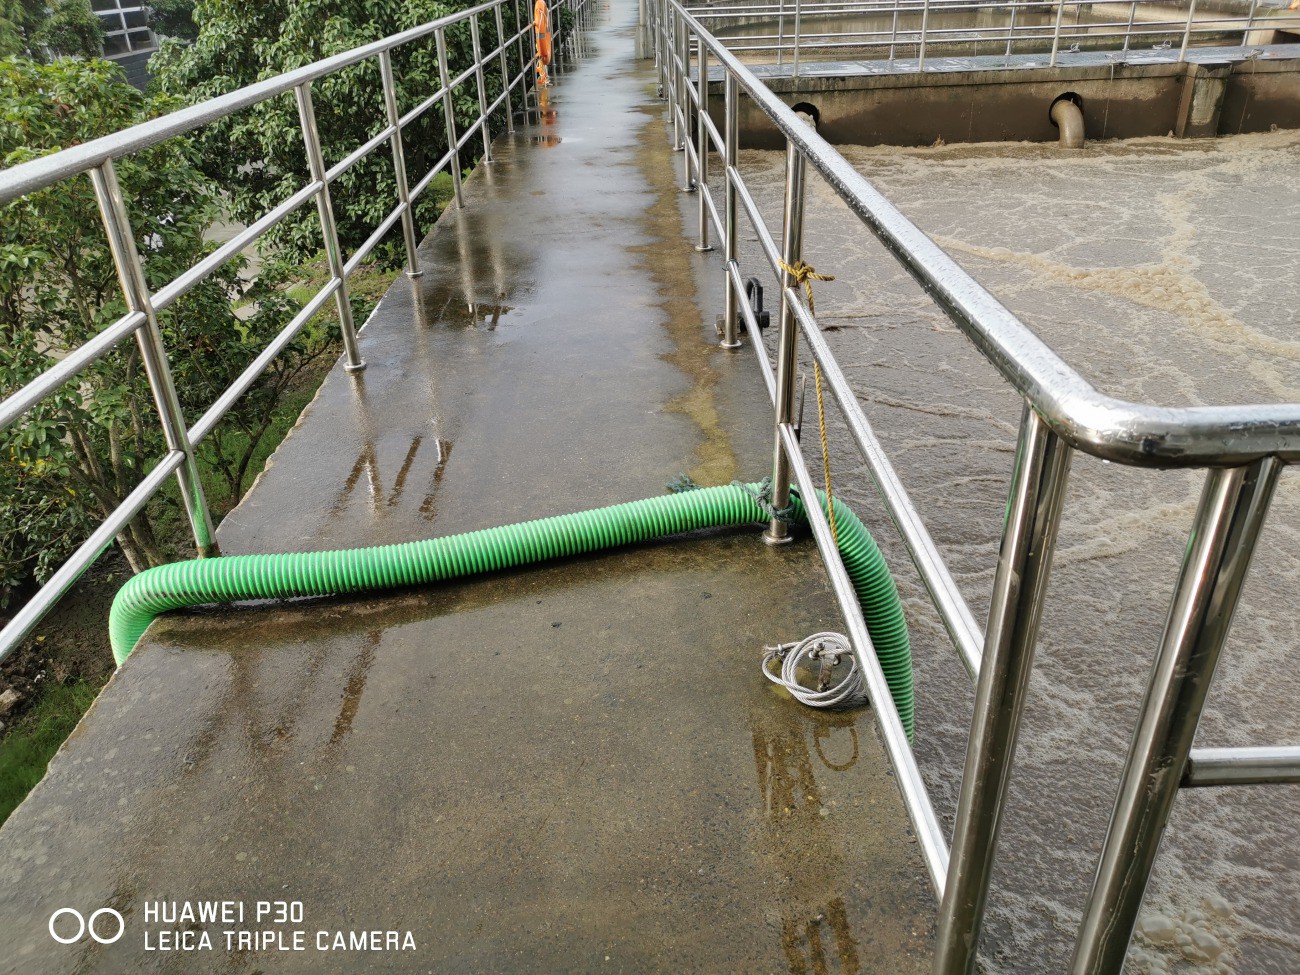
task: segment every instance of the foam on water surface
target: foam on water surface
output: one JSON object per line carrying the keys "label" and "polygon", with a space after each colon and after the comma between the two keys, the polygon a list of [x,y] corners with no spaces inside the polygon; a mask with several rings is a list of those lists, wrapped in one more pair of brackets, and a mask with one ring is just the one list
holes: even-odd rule
{"label": "foam on water surface", "polygon": [[[1092,383],[1114,396],[1169,405],[1300,402],[1300,133],[1273,133],[1201,142],[1153,139],[1091,145],[1079,153],[1045,145],[1009,144],[912,149],[843,147],[844,155],[905,213]],[[985,967],[998,974],[1064,971],[1204,476],[1199,471],[1137,471],[1078,455],[1074,463],[985,936]],[[1020,409],[1020,400],[819,178],[811,175],[805,259],[837,280],[816,286],[819,317],[841,364],[979,619],[986,615]],[[1300,968],[1300,795],[1292,786],[1185,791],[1177,802],[1126,969],[1130,972],[1290,975]],[[1287,471],[1280,486],[1198,734],[1201,746],[1300,742],[1299,697],[1300,480]],[[951,823],[970,715],[972,691],[848,436],[837,423],[830,448],[838,487],[866,516],[900,578],[918,657],[918,753],[940,815]],[[748,151],[739,165],[774,228],[779,229],[784,154]],[[758,268],[757,247],[748,241],[741,260]]]}

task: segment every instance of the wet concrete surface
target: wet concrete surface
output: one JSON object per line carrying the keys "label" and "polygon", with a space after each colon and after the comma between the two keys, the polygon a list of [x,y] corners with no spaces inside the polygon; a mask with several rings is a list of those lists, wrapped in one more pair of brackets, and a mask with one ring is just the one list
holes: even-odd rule
{"label": "wet concrete surface", "polygon": [[[840,625],[811,544],[770,549],[744,531],[725,532],[442,587],[385,596],[176,614],[156,624],[55,759],[45,780],[0,831],[0,972],[925,972],[933,903],[870,713],[815,714],[776,692],[758,675],[759,646]],[[355,378],[336,368],[243,504],[220,527],[226,554],[371,545],[457,532],[656,494],[680,471],[709,484],[762,476],[769,462],[770,411],[751,356],[719,351],[712,333],[718,270],[681,238],[694,201],[678,193],[650,65],[632,59],[636,6],[616,1],[574,71],[561,73],[539,120],[496,143],[496,161],[466,183],[466,209],[447,213],[422,247],[423,278],[397,283],[360,335],[367,369]],[[47,925],[62,907],[121,912],[126,934],[113,944],[54,942]],[[207,900],[243,903],[243,922],[166,921],[146,905]],[[335,932],[392,931],[402,947],[335,950]],[[302,919],[255,918],[257,901],[301,901]],[[273,931],[271,943],[227,947],[227,931]],[[56,930],[70,937],[77,923],[65,915]]]}

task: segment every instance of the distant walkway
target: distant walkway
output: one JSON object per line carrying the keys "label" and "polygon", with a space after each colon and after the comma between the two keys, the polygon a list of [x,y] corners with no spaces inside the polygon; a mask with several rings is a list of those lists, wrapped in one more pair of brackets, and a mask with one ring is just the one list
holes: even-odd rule
{"label": "distant walkway", "polygon": [[[0,929],[12,951],[0,958],[0,972],[477,972],[926,972],[933,903],[869,714],[815,714],[771,690],[757,672],[761,644],[840,625],[810,542],[772,550],[748,530],[644,548],[447,586],[383,596],[169,616],[156,624],[57,757],[47,778],[0,831]],[[447,212],[422,247],[424,277],[398,281],[360,335],[367,369],[355,378],[336,368],[257,484],[219,531],[225,553],[323,549],[425,538],[653,495],[681,471],[706,484],[763,476],[770,463],[771,412],[751,354],[720,351],[711,324],[720,304],[718,257],[697,255],[683,236],[692,200],[678,193],[652,63],[634,59],[636,3],[617,0],[575,70],[561,75],[536,123],[496,142],[496,161],[466,183],[466,209]],[[215,949],[182,954],[145,950],[168,925],[146,919],[146,900],[241,900],[251,914],[256,900],[299,900],[307,951],[225,951],[222,925],[205,925]],[[46,924],[63,906],[121,910],[128,933],[114,945],[52,943]],[[320,954],[317,931],[410,930],[415,952]]]}

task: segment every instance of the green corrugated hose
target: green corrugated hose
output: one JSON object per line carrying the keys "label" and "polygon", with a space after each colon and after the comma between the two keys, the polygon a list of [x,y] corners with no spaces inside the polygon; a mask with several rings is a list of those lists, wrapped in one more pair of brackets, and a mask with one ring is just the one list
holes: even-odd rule
{"label": "green corrugated hose", "polygon": [[[210,558],[162,565],[136,575],[119,590],[110,612],[110,638],[116,663],[124,662],[150,623],[161,613],[190,606],[239,600],[316,596],[385,589],[436,582],[661,538],[705,528],[767,523],[768,516],[753,494],[760,487],[734,485],[699,489],[581,512],[423,541],[340,551]],[[851,509],[835,498],[840,552],[862,607],[867,626],[904,727],[911,738],[913,726],[913,680],[908,632],[895,584],[873,539]],[[793,496],[793,521],[807,520],[802,501]]]}

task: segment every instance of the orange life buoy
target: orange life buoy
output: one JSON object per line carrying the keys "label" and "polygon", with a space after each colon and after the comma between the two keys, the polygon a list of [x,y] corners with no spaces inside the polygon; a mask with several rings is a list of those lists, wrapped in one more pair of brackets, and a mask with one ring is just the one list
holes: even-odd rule
{"label": "orange life buoy", "polygon": [[549,11],[545,0],[537,0],[534,10],[534,28],[536,37],[538,57],[542,64],[550,65],[552,57],[552,38]]}

